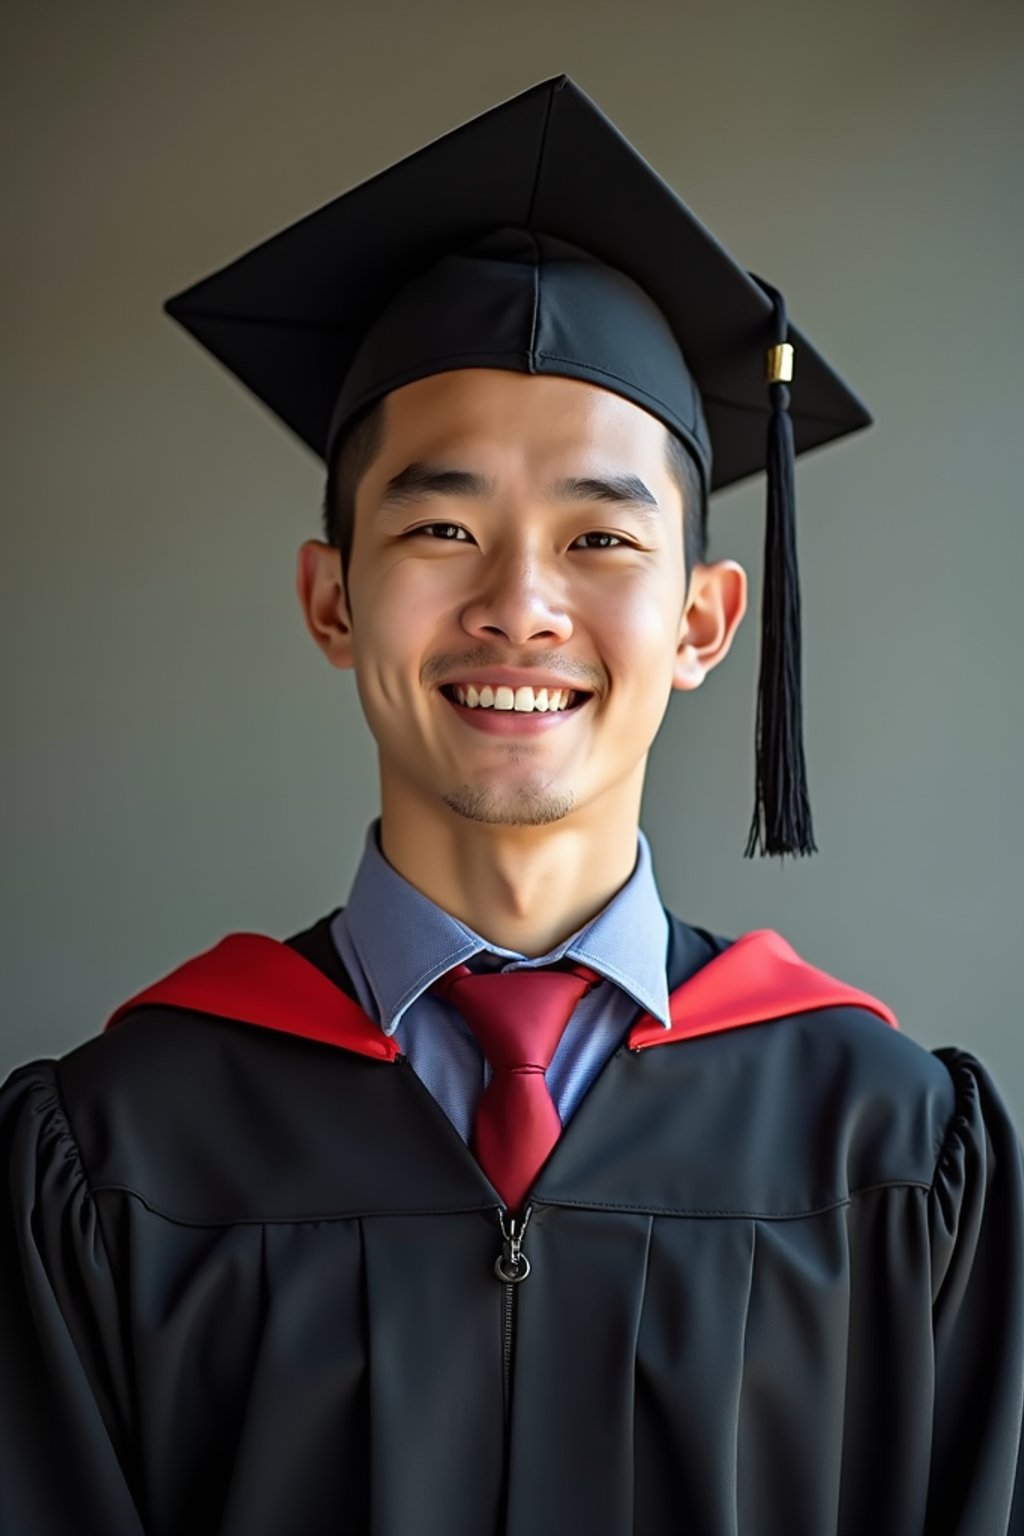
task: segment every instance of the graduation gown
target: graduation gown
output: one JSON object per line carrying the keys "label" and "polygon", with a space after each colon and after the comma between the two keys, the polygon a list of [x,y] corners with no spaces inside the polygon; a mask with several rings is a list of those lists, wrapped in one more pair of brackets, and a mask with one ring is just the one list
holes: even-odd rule
{"label": "graduation gown", "polygon": [[987,1073],[963,1050],[926,1051],[900,1034],[884,1005],[803,963],[779,936],[763,929],[731,943],[670,917],[671,1031],[642,1015],[573,1115],[531,1194],[516,1285],[499,1279],[501,1198],[390,1038],[358,1007],[329,935],[330,915],[287,941],[233,934],[120,1008],[105,1031],[62,1058],[17,1069],[3,1089],[0,1123],[6,1181],[0,1237],[0,1528],[5,1536],[499,1536],[864,1536],[998,1536],[1022,1529],[1022,1495],[1013,1509],[1024,1384],[1022,1174],[1019,1144]]}

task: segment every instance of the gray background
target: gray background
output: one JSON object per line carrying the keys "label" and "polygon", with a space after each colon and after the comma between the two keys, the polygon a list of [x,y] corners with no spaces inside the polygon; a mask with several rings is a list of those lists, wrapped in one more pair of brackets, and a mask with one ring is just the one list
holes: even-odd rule
{"label": "gray background", "polygon": [[160,312],[160,301],[351,185],[500,100],[565,69],[744,263],[783,288],[795,318],[874,408],[875,428],[799,463],[809,768],[821,856],[782,867],[741,858],[750,813],[763,487],[748,484],[716,499],[711,555],[738,557],[750,571],[755,604],[730,657],[697,695],[675,695],[652,754],[643,816],[665,902],[685,919],[727,933],[776,926],[813,962],[888,1000],[908,1033],[929,1045],[960,1042],[989,1062],[1024,1124],[1021,987],[1022,735],[1018,598],[1024,545],[1021,510],[1024,8],[995,3],[695,4],[586,0],[166,5],[8,4],[3,45],[3,301],[4,1009],[0,1067],[64,1050],[96,1031],[118,1001],[232,929],[287,935],[343,901],[377,800],[376,759],[350,674],[332,672],[306,636],[292,586],[296,546],[318,530],[322,467]]}

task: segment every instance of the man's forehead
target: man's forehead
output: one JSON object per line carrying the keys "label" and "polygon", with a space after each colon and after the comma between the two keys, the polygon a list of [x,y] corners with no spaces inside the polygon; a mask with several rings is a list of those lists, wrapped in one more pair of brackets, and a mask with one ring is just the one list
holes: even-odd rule
{"label": "man's forehead", "polygon": [[382,400],[388,457],[436,458],[471,452],[485,455],[497,473],[534,461],[552,473],[558,459],[567,459],[566,472],[584,473],[579,461],[581,453],[594,461],[633,457],[660,464],[664,459],[668,433],[663,423],[643,408],[617,394],[586,381],[551,375],[541,376],[491,368],[454,370],[420,379],[391,392]]}

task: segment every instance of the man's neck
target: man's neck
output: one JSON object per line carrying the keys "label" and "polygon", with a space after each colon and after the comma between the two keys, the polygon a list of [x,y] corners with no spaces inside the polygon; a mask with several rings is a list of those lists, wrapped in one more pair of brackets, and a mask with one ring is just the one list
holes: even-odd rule
{"label": "man's neck", "polygon": [[536,826],[502,826],[471,822],[447,812],[443,818],[390,814],[386,804],[381,814],[381,853],[403,878],[490,943],[534,958],[547,953],[597,915],[629,880],[637,861],[637,816],[617,818],[612,824],[588,825],[578,817]]}

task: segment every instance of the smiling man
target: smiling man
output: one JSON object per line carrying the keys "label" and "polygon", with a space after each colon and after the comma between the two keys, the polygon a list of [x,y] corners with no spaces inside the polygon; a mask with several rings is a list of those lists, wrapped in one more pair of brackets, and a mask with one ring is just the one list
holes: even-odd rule
{"label": "smiling man", "polygon": [[5,1532],[249,1536],[671,1536],[1008,1536],[1024,1515],[1017,1479],[1024,1386],[1024,1229],[1020,1146],[986,1070],[963,1049],[926,1050],[904,1037],[886,1004],[812,966],[770,929],[728,938],[685,923],[664,908],[639,816],[648,755],[673,693],[695,690],[727,654],[748,602],[744,570],[706,557],[708,494],[764,468],[769,492],[750,852],[803,855],[815,849],[803,762],[793,456],[867,424],[867,411],[788,320],[781,295],[736,264],[565,75],[527,91],[345,195],[170,302],[167,308],[325,461],[325,537],[301,545],[295,583],[308,631],[332,667],[352,671],[379,759],[381,798],[347,902],[288,939],[233,932],[118,1007],[103,1031],[64,1057],[15,1071],[0,1100],[7,1194],[0,1231],[0,1528]]}
{"label": "smiling man", "polygon": [[[686,579],[683,492],[663,424],[639,406],[592,383],[499,370],[468,369],[429,376],[385,396],[373,423],[382,443],[355,490],[347,582],[336,543],[309,542],[301,550],[297,586],[311,631],[333,666],[355,668],[362,708],[378,746],[382,804],[380,848],[388,862],[432,901],[494,944],[528,955],[544,955],[607,904],[633,872],[646,760],[673,689],[693,689],[726,653],[745,606],[745,573],[732,561],[696,566]],[[691,486],[690,518],[699,519],[699,491]]]}

